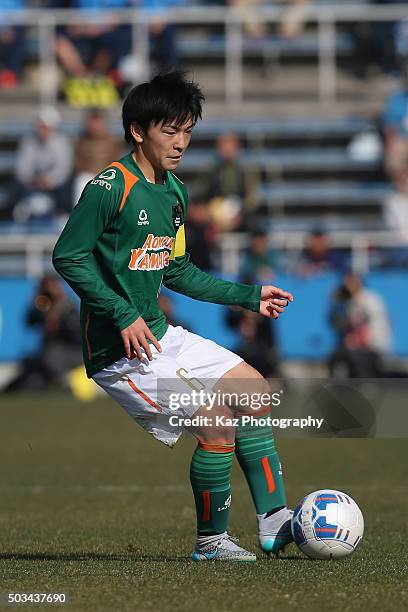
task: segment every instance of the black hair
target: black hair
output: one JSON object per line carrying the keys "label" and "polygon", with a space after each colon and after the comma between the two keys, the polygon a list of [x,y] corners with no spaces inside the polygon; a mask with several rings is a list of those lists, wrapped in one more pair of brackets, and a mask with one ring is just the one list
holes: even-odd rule
{"label": "black hair", "polygon": [[140,84],[132,88],[124,100],[122,111],[122,118],[126,141],[130,144],[135,143],[131,133],[131,124],[136,122],[146,133],[152,122],[155,126],[161,122],[183,125],[190,117],[194,124],[202,117],[202,104],[204,100],[204,96],[199,86],[192,81],[187,80],[185,74],[180,71],[173,71],[168,73],[156,75],[150,82]]}

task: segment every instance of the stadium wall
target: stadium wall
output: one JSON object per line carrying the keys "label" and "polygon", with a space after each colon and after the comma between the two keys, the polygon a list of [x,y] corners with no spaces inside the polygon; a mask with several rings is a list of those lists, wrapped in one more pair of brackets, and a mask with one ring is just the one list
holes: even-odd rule
{"label": "stadium wall", "polygon": [[[294,293],[295,301],[281,318],[275,322],[280,356],[285,360],[324,360],[329,356],[335,345],[335,336],[328,321],[328,312],[331,294],[340,283],[340,275],[329,273],[312,278],[304,279],[293,276],[282,276],[277,278],[275,283]],[[37,284],[33,279],[12,279],[0,279],[0,362],[15,362],[38,349],[41,338],[40,332],[28,327],[25,322],[25,314],[34,294]],[[408,289],[405,272],[389,270],[385,272],[372,272],[365,277],[366,286],[378,292],[384,299],[389,313],[392,331],[399,330],[392,337],[392,356],[403,358],[408,357],[408,327],[405,320],[408,309]],[[191,299],[176,293],[170,293],[177,318],[193,331],[233,349],[238,340],[236,333],[228,328],[225,322],[225,307],[196,301],[193,308]]]}

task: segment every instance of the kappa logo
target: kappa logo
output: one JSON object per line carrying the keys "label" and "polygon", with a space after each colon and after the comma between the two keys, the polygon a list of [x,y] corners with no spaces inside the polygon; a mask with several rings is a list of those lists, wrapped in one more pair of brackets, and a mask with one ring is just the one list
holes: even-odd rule
{"label": "kappa logo", "polygon": [[98,178],[106,180],[112,180],[116,178],[116,169],[110,169],[106,170],[101,173]]}
{"label": "kappa logo", "polygon": [[141,209],[139,215],[138,225],[149,225],[149,222],[147,214],[145,209]]}
{"label": "kappa logo", "polygon": [[223,506],[218,508],[217,510],[218,512],[226,510],[231,506],[231,495],[229,495],[225,501]]}

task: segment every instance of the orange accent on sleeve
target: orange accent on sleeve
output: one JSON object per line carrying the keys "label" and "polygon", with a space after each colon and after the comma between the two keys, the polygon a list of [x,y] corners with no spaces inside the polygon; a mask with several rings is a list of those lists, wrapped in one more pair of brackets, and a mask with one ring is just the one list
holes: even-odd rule
{"label": "orange accent on sleeve", "polygon": [[88,330],[90,322],[90,313],[88,313],[86,317],[85,324],[85,339],[87,347],[88,357],[90,360],[92,357],[92,350],[88,335]]}
{"label": "orange accent on sleeve", "polygon": [[203,509],[202,520],[205,521],[209,521],[210,519],[210,492],[208,491],[204,491],[202,492],[203,502]]}
{"label": "orange accent on sleeve", "polygon": [[276,487],[272,472],[270,467],[269,462],[267,457],[263,457],[261,461],[265,475],[266,480],[268,488],[268,493],[273,493]]}
{"label": "orange accent on sleeve", "polygon": [[219,453],[230,452],[234,452],[235,448],[235,444],[224,444],[226,445],[218,444],[211,444],[200,442],[198,444],[200,448],[209,452]]}
{"label": "orange accent on sleeve", "polygon": [[119,213],[124,206],[130,191],[133,187],[139,180],[139,178],[133,174],[122,164],[118,162],[114,162],[108,167],[113,167],[117,168],[122,172],[124,179],[125,187],[122,199],[119,208]]}
{"label": "orange accent on sleeve", "polygon": [[130,378],[126,378],[129,385],[133,390],[136,393],[150,405],[158,411],[161,412],[162,410],[160,406],[156,403],[148,396],[134,384],[134,383]]}

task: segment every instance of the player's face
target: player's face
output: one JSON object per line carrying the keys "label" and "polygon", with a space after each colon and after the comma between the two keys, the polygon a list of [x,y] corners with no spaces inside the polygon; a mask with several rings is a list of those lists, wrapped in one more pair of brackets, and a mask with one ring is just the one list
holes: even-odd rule
{"label": "player's face", "polygon": [[164,171],[168,170],[172,171],[176,169],[182,158],[183,154],[190,143],[192,132],[194,126],[191,119],[181,125],[177,125],[173,122],[167,123],[162,122],[149,128],[141,146],[146,157],[154,168]]}

